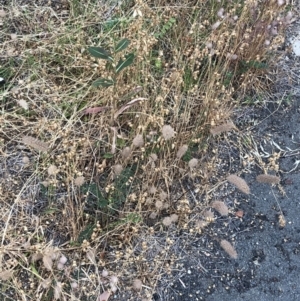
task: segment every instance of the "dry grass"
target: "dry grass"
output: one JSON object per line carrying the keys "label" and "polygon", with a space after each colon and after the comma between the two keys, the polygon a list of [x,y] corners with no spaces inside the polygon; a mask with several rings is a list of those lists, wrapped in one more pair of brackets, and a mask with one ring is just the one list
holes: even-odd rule
{"label": "dry grass", "polygon": [[[1,29],[4,34],[1,42],[0,75],[6,79],[6,85],[1,88],[0,118],[1,156],[1,261],[0,276],[5,282],[1,288],[6,300],[80,300],[92,296],[101,296],[108,291],[128,292],[132,286],[136,295],[148,301],[158,280],[164,275],[172,272],[171,263],[176,260],[171,255],[172,238],[161,242],[157,234],[187,226],[192,210],[184,197],[175,204],[172,188],[183,177],[206,177],[206,171],[197,169],[198,160],[206,153],[206,141],[211,127],[222,125],[230,116],[230,111],[246,93],[260,90],[267,85],[266,67],[273,65],[269,57],[275,58],[276,48],[281,42],[281,32],[289,23],[284,6],[279,7],[276,1],[263,1],[230,2],[225,6],[219,1],[141,1],[125,1],[120,7],[106,1],[106,5],[90,0],[81,5],[79,1],[73,0],[58,8],[45,5],[35,5],[14,1],[8,6],[1,7]],[[107,67],[106,60],[93,58],[87,50],[91,46],[100,46],[111,50],[124,37],[131,42],[124,51],[116,54],[115,63],[124,58],[123,54],[134,53],[133,63],[119,73],[113,86],[96,88],[91,84],[100,77],[109,80],[115,75]]]}

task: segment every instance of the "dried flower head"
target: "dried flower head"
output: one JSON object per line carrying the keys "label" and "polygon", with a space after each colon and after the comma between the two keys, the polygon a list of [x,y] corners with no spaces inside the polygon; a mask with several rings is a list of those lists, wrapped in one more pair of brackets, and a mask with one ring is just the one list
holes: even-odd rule
{"label": "dried flower head", "polygon": [[130,147],[125,147],[121,152],[122,158],[125,159],[129,158],[131,154],[131,150]]}
{"label": "dried flower head", "polygon": [[198,159],[194,158],[192,158],[188,163],[190,169],[191,167],[191,169],[196,167],[198,164]]}
{"label": "dried flower head", "polygon": [[30,136],[25,136],[22,138],[22,142],[27,145],[39,151],[46,152],[47,152],[48,148],[49,148],[48,144],[40,140]]}
{"label": "dried flower head", "polygon": [[158,210],[162,209],[163,205],[163,202],[159,200],[157,200],[155,204],[155,206]]}
{"label": "dried flower head", "polygon": [[213,222],[214,220],[214,214],[211,210],[210,208],[209,210],[205,210],[203,213],[203,217],[205,218],[207,222]]}
{"label": "dried flower head", "polygon": [[157,213],[153,212],[149,215],[150,220],[151,219],[155,219],[157,217]]}
{"label": "dried flower head", "polygon": [[166,200],[168,196],[168,195],[165,191],[161,191],[159,196],[161,200]]}
{"label": "dried flower head", "polygon": [[23,164],[25,164],[25,165],[30,163],[30,159],[26,156],[25,155],[22,159]]}
{"label": "dried flower head", "polygon": [[111,283],[116,284],[118,283],[118,277],[116,276],[111,276],[110,281]]}
{"label": "dried flower head", "polygon": [[229,211],[227,206],[224,202],[220,201],[213,201],[211,205],[219,214],[223,216],[227,216],[229,213]]}
{"label": "dried flower head", "polygon": [[208,222],[201,220],[196,221],[196,225],[195,223],[196,228],[202,229],[203,228],[207,226],[208,224]]}
{"label": "dried flower head", "polygon": [[211,26],[212,30],[216,30],[220,25],[221,23],[222,22],[218,21],[216,22]]}
{"label": "dried flower head", "polygon": [[67,257],[63,255],[62,255],[59,260],[59,263],[64,264],[62,265],[66,264],[67,260]]}
{"label": "dried flower head", "polygon": [[144,144],[144,140],[142,135],[140,134],[138,134],[133,140],[133,145],[136,147],[142,147]]}
{"label": "dried flower head", "polygon": [[282,229],[283,228],[286,226],[286,222],[285,218],[281,213],[278,217],[279,221],[279,225]]}
{"label": "dried flower head", "polygon": [[123,169],[123,168],[121,164],[117,164],[113,166],[112,167],[113,171],[116,176],[118,176],[122,173]]}
{"label": "dried flower head", "polygon": [[0,17],[3,18],[6,16],[6,12],[4,10],[0,10]]}
{"label": "dried flower head", "polygon": [[235,249],[232,245],[231,243],[226,240],[224,240],[224,239],[220,241],[220,245],[223,249],[231,258],[236,259],[238,258],[237,253]]}
{"label": "dried flower head", "polygon": [[57,174],[59,171],[59,169],[54,165],[50,165],[48,168],[48,174],[49,176],[53,176]]}
{"label": "dried flower head", "polygon": [[246,194],[250,194],[250,189],[245,180],[241,178],[236,175],[232,174],[227,177],[228,182],[229,182],[234,185],[241,191]]}
{"label": "dried flower head", "polygon": [[102,273],[102,277],[108,277],[108,271],[107,270],[103,270]]}
{"label": "dried flower head", "polygon": [[149,192],[150,194],[154,194],[158,191],[157,190],[155,186],[151,186],[150,188],[149,186]]}
{"label": "dried flower head", "polygon": [[210,129],[210,133],[214,136],[221,134],[221,133],[229,131],[235,128],[235,126],[232,121],[229,121],[225,123],[218,126],[214,127]]}
{"label": "dried flower head", "polygon": [[165,217],[162,221],[163,225],[168,226],[170,226],[172,223],[172,221],[170,217]]}
{"label": "dried flower head", "polygon": [[162,133],[163,137],[165,140],[169,140],[175,136],[175,132],[173,128],[169,125],[164,125],[162,129]]}
{"label": "dried flower head", "polygon": [[149,155],[149,158],[150,162],[154,162],[157,161],[158,157],[157,154],[153,153]]}
{"label": "dried flower head", "polygon": [[171,221],[175,223],[178,221],[178,215],[176,214],[171,214],[170,217]]}
{"label": "dried flower head", "polygon": [[279,184],[280,182],[280,178],[277,176],[265,174],[261,174],[256,177],[257,182],[271,184]]}
{"label": "dried flower head", "polygon": [[141,290],[142,288],[142,281],[138,279],[134,279],[133,282],[133,289],[136,290]]}
{"label": "dried flower head", "polygon": [[75,185],[79,187],[83,185],[85,182],[85,178],[83,176],[79,176],[75,178],[74,183]]}
{"label": "dried flower head", "polygon": [[188,145],[182,145],[179,149],[176,156],[178,157],[176,158],[180,158],[178,159],[182,158],[187,151],[188,149]]}
{"label": "dried flower head", "polygon": [[18,105],[25,110],[28,110],[29,108],[29,106],[27,102],[23,99],[18,99],[20,100],[17,100]]}

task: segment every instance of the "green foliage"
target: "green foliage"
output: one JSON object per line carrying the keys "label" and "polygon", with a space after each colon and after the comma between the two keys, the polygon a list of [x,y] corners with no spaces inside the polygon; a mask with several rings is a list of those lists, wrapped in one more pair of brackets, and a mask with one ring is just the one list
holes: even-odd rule
{"label": "green foliage", "polygon": [[176,19],[172,17],[166,22],[166,23],[162,25],[160,32],[159,32],[154,35],[156,39],[157,38],[162,38],[166,35],[167,31],[169,31],[176,22]]}
{"label": "green foliage", "polygon": [[125,38],[126,39],[122,39],[116,46],[115,49],[115,53],[119,52],[127,48],[130,42],[129,40]]}
{"label": "green foliage", "polygon": [[84,184],[81,188],[82,193],[89,195],[87,197],[87,198],[88,203],[91,203],[96,204],[98,209],[102,209],[106,208],[108,204],[108,200],[104,197],[99,187],[96,183],[92,183],[88,184]]}
{"label": "green foliage", "polygon": [[108,60],[113,62],[113,59],[109,52],[104,49],[105,48],[97,47],[89,47],[88,50],[91,55],[97,58],[102,58],[100,59]]}
{"label": "green foliage", "polygon": [[127,196],[130,192],[131,188],[131,184],[130,186],[129,183],[130,178],[133,178],[137,168],[136,164],[131,165],[133,166],[126,167],[116,179],[115,178],[114,185],[115,189],[111,192],[109,196],[109,200],[110,204],[113,209],[119,209],[121,205],[125,203]]}
{"label": "green foliage", "polygon": [[80,244],[85,240],[90,240],[91,236],[92,236],[93,230],[95,226],[96,225],[90,224],[88,224],[83,231],[79,234],[78,239],[78,243],[80,243]]}
{"label": "green foliage", "polygon": [[120,60],[117,65],[116,68],[116,73],[118,73],[125,68],[133,63],[134,58],[134,54],[133,53],[129,53],[131,54],[126,55],[124,60],[120,59]]}
{"label": "green foliage", "polygon": [[114,49],[113,53],[101,47],[89,47],[88,50],[91,56],[108,61],[107,62],[106,67],[107,71],[112,72],[112,79],[101,78],[93,82],[93,86],[98,87],[107,87],[115,85],[117,76],[121,71],[132,64],[134,60],[135,55],[132,53],[127,54],[124,58],[120,58],[116,66],[115,65],[115,59],[116,61],[115,55],[120,52],[126,49],[131,42],[125,38],[118,42]]}
{"label": "green foliage", "polygon": [[92,85],[96,87],[100,87],[100,86],[104,87],[108,87],[114,85],[115,82],[113,80],[102,78],[99,79],[95,81],[94,81]]}

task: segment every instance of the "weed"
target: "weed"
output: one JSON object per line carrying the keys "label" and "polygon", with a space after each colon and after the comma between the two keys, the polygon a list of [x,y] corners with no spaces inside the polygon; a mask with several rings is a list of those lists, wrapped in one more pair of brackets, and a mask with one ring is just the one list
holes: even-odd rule
{"label": "weed", "polygon": [[[141,0],[117,2],[87,0],[83,5],[77,0],[73,0],[59,7],[33,5],[21,6],[15,1],[3,7],[1,19],[5,33],[1,44],[0,75],[7,80],[1,88],[0,142],[2,149],[0,171],[5,170],[5,177],[1,178],[2,224],[3,271],[26,269],[35,275],[32,264],[37,272],[35,285],[25,293],[20,281],[12,281],[11,285],[15,287],[13,299],[45,300],[63,296],[75,300],[96,299],[109,290],[117,290],[117,285],[99,271],[100,267],[119,273],[131,285],[136,278],[148,284],[140,288],[140,281],[135,281],[135,287],[143,297],[148,299],[161,275],[172,272],[171,267],[162,254],[174,262],[171,245],[159,243],[162,228],[170,234],[176,228],[187,228],[194,209],[188,200],[177,196],[181,180],[187,176],[200,181],[199,195],[205,194],[215,166],[214,160],[207,163],[202,160],[207,154],[209,136],[232,130],[234,124],[226,123],[233,107],[245,101],[244,96],[265,88],[262,80],[274,64],[281,34],[293,18],[277,1],[230,1],[225,3],[217,1],[179,1]],[[73,263],[58,268],[56,256],[42,260],[53,244],[59,245],[59,251],[66,251]],[[241,178],[229,176],[228,180],[247,194],[250,190]],[[197,224],[201,230],[215,219],[211,211]],[[225,215],[224,204],[214,203],[214,207]],[[30,158],[29,164],[19,163],[19,156]],[[92,262],[91,250],[98,263]],[[38,191],[43,183],[49,187]],[[61,243],[60,236],[64,234],[65,239]],[[109,270],[109,278],[115,275]],[[228,249],[235,258],[234,251]]]}

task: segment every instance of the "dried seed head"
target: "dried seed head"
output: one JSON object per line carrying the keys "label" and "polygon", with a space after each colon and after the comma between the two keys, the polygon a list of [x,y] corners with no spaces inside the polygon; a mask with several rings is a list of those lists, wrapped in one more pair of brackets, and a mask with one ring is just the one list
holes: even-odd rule
{"label": "dried seed head", "polygon": [[153,212],[149,215],[150,220],[151,219],[155,219],[157,217],[157,213]]}
{"label": "dried seed head", "polygon": [[178,159],[182,158],[187,151],[188,149],[188,145],[182,145],[179,149],[176,156],[178,157],[176,158],[180,158]]}
{"label": "dried seed head", "polygon": [[0,17],[3,18],[5,17],[6,13],[4,10],[0,10]]}
{"label": "dried seed head", "polygon": [[111,276],[110,281],[112,282],[110,283],[117,284],[118,283],[118,279],[117,276]]}
{"label": "dried seed head", "polygon": [[121,164],[117,164],[113,166],[112,167],[113,171],[116,176],[118,176],[122,173],[123,169],[123,168]]}
{"label": "dried seed head", "polygon": [[216,30],[220,25],[221,23],[222,22],[218,21],[216,22],[211,26],[212,30]]}
{"label": "dried seed head", "polygon": [[144,140],[142,135],[140,134],[138,134],[133,140],[133,145],[136,147],[142,147],[144,144]]}
{"label": "dried seed head", "polygon": [[214,213],[209,209],[210,210],[205,210],[203,213],[203,217],[205,218],[207,222],[213,222],[214,220]]}
{"label": "dried seed head", "polygon": [[83,185],[85,182],[85,178],[83,176],[79,176],[75,178],[74,183],[75,185],[79,187]]}
{"label": "dried seed head", "polygon": [[174,129],[169,125],[164,125],[162,129],[162,133],[163,137],[165,140],[169,140],[174,137],[175,133]]}
{"label": "dried seed head", "polygon": [[196,167],[198,164],[198,159],[194,158],[192,158],[188,163],[188,164],[191,169]]}
{"label": "dried seed head", "polygon": [[213,201],[211,205],[219,214],[223,216],[227,216],[229,212],[227,205],[224,202],[220,201]]}
{"label": "dried seed head", "polygon": [[102,273],[102,277],[107,277],[108,275],[108,271],[107,270],[103,270]]}
{"label": "dried seed head", "polygon": [[250,189],[245,180],[241,178],[236,175],[232,174],[227,177],[228,182],[229,182],[234,185],[241,191],[246,194],[250,194]]}
{"label": "dried seed head", "polygon": [[224,240],[224,239],[220,241],[220,245],[223,249],[231,258],[236,259],[238,258],[237,253],[235,249],[231,244],[231,243],[226,240]]}
{"label": "dried seed head", "polygon": [[235,60],[239,57],[235,54],[233,54],[229,53],[225,56],[229,59],[231,60]]}
{"label": "dried seed head", "polygon": [[271,184],[279,184],[280,182],[280,178],[276,176],[272,175],[265,174],[261,174],[256,177],[257,182]]}
{"label": "dried seed head", "polygon": [[63,266],[65,265],[59,262],[58,264],[57,262],[57,269],[59,270],[63,270],[65,266]]}
{"label": "dried seed head", "polygon": [[65,265],[67,261],[67,257],[63,255],[62,255],[59,260],[60,263],[64,265],[64,263]]}
{"label": "dried seed head", "polygon": [[138,279],[134,279],[133,282],[133,289],[137,290],[141,290],[142,288],[142,281]]}
{"label": "dried seed head", "polygon": [[178,220],[178,215],[176,214],[171,214],[170,218],[172,222],[176,223]]}
{"label": "dried seed head", "polygon": [[170,226],[172,223],[172,221],[170,217],[165,217],[162,221],[163,225],[168,226]]}
{"label": "dried seed head", "polygon": [[158,210],[162,209],[163,205],[163,202],[158,200],[157,200],[155,204],[155,206]]}
{"label": "dried seed head", "polygon": [[281,213],[278,217],[279,221],[279,226],[282,228],[286,226],[286,222],[285,218]]}
{"label": "dried seed head", "polygon": [[18,105],[24,109],[24,110],[28,110],[29,109],[29,105],[28,104],[24,99],[21,99],[17,100]]}
{"label": "dried seed head", "polygon": [[129,158],[131,154],[131,150],[130,147],[126,147],[122,150],[121,154],[123,159],[125,159]]}
{"label": "dried seed head", "polygon": [[196,220],[196,227],[200,229],[201,229],[207,226],[209,224],[207,222],[202,220],[198,220],[197,222]]}
{"label": "dried seed head", "polygon": [[54,165],[50,165],[48,168],[48,175],[51,176],[56,175],[59,171],[59,169]]}
{"label": "dried seed head", "polygon": [[168,196],[166,192],[165,191],[161,191],[159,196],[161,200],[166,200]]}
{"label": "dried seed head", "polygon": [[150,188],[149,186],[149,192],[150,194],[154,194],[158,191],[157,190],[155,186],[151,186]]}
{"label": "dried seed head", "polygon": [[22,158],[22,162],[25,164],[29,164],[30,160],[27,156],[25,156]]}
{"label": "dried seed head", "polygon": [[224,8],[220,8],[218,12],[217,11],[217,16],[221,18],[225,17],[224,16]]}
{"label": "dried seed head", "polygon": [[22,138],[22,142],[27,145],[39,151],[46,152],[47,152],[48,148],[49,148],[48,144],[40,140],[30,136],[25,136]]}
{"label": "dried seed head", "polygon": [[153,162],[157,161],[158,157],[155,153],[153,153],[149,155],[149,158],[150,162]]}
{"label": "dried seed head", "polygon": [[228,122],[212,128],[210,129],[210,133],[214,136],[221,134],[221,133],[229,131],[235,128],[235,126],[232,121],[228,121]]}

